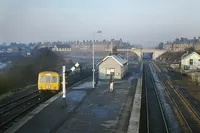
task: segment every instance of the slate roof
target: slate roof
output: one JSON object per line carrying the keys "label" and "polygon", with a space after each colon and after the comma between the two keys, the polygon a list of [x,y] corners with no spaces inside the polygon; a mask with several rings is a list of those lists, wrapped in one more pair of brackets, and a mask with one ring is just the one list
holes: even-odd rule
{"label": "slate roof", "polygon": [[112,58],[118,63],[122,66],[126,64],[127,63],[127,59],[123,58],[124,57],[118,54],[113,54],[108,56],[107,56],[96,65],[98,66],[99,65],[108,58]]}
{"label": "slate roof", "polygon": [[190,53],[185,53],[184,56],[183,54],[181,58],[184,59],[194,54],[196,54],[200,56],[198,53],[194,52]]}
{"label": "slate roof", "polygon": [[55,46],[57,46],[57,48],[72,48],[70,47],[72,46],[63,44],[59,44]]}

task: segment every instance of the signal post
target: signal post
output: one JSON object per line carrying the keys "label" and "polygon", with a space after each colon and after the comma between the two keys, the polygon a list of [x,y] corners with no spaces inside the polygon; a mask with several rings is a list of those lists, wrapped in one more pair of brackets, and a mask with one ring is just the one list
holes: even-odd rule
{"label": "signal post", "polygon": [[[63,106],[66,107],[67,106],[66,99],[66,86],[67,82],[66,84],[67,76],[68,75],[65,75],[66,70],[66,66],[64,66],[62,68],[63,70],[62,75],[63,79],[62,86],[62,90],[63,96],[62,94],[63,102]],[[73,72],[78,66],[79,68],[79,63],[77,63],[71,68],[71,72]]]}
{"label": "signal post", "polygon": [[63,101],[64,105],[63,103],[64,108],[66,105],[66,81],[64,80],[68,77],[65,77],[66,66],[63,66],[63,74],[62,72],[63,77],[62,88],[63,97],[62,95]]}

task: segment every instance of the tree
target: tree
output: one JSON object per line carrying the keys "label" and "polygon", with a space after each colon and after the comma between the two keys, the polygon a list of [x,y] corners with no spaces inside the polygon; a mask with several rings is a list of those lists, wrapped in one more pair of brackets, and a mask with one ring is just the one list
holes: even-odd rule
{"label": "tree", "polygon": [[68,66],[69,65],[74,65],[73,61],[70,59],[67,61]]}
{"label": "tree", "polygon": [[112,49],[112,53],[116,53],[117,54],[118,53],[117,48],[117,46],[114,46]]}
{"label": "tree", "polygon": [[164,45],[164,43],[162,42],[160,42],[158,47],[159,49],[163,49]]}
{"label": "tree", "polygon": [[194,51],[194,47],[192,47],[184,49],[189,52],[189,53]]}

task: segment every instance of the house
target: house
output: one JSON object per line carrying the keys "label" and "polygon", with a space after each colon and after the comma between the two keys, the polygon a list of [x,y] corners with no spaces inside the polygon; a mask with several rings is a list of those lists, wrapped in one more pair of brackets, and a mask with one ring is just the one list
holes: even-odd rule
{"label": "house", "polygon": [[183,55],[182,54],[181,61],[181,68],[185,70],[188,69],[193,70],[199,68],[200,68],[200,55],[199,54],[195,52],[189,53],[188,52],[186,53]]}
{"label": "house", "polygon": [[71,46],[70,45],[58,44],[59,45],[54,45],[54,48],[53,46],[52,51],[59,51],[60,52],[71,51]]}
{"label": "house", "polygon": [[128,68],[128,63],[126,59],[124,58],[119,54],[112,54],[107,56],[98,63],[97,65],[99,72],[99,77],[100,81],[102,79],[110,79],[110,75],[112,74],[115,80],[116,79],[122,79],[127,72]]}
{"label": "house", "polygon": [[9,48],[7,48],[7,53],[12,53],[13,52],[11,47]]}

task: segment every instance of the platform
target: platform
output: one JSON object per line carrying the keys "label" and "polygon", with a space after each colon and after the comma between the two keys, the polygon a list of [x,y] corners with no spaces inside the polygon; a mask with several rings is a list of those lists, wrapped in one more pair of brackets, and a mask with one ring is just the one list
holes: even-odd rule
{"label": "platform", "polygon": [[67,107],[63,108],[63,100],[61,94],[57,94],[56,96],[52,98],[42,105],[42,111],[39,107],[35,110],[30,113],[15,125],[5,132],[13,133],[11,132],[22,133],[48,133],[52,132],[65,133],[102,133],[111,132],[115,131],[117,122],[118,122],[119,115],[125,103],[128,94],[130,89],[136,89],[137,82],[140,74],[140,67],[136,67],[138,68],[133,69],[132,75],[121,81],[114,82],[114,91],[109,93],[108,88],[108,82],[100,81],[95,89],[92,89],[92,81],[87,81],[84,83],[73,87],[67,94]]}

